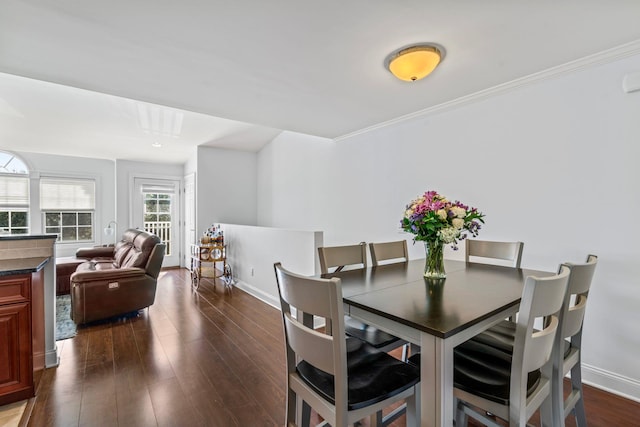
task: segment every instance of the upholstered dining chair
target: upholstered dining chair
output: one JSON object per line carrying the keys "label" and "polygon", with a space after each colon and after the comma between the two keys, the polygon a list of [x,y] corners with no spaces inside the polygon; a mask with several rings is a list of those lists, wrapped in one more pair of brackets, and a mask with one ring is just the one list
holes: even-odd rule
{"label": "upholstered dining chair", "polygon": [[[362,242],[356,245],[325,247],[319,247],[318,252],[322,274],[328,274],[332,268],[334,273],[341,271],[345,268],[367,268],[366,242]],[[408,343],[401,339],[378,329],[370,325],[365,324],[346,315],[345,320],[345,330],[347,335],[358,338],[380,350],[387,352],[403,346],[402,360],[407,360],[407,351]]]}
{"label": "upholstered dining chair", "polygon": [[401,241],[396,241],[376,243],[369,243],[370,252],[373,266],[377,266],[382,262],[390,261],[391,262],[409,261],[407,243],[407,240],[399,240]]}
{"label": "upholstered dining chair", "polygon": [[[288,271],[278,262],[274,266],[282,311],[285,340],[287,371],[286,426],[308,425],[310,411],[302,411],[306,403],[333,427],[341,427],[350,425],[366,417],[371,417],[372,425],[376,425],[377,413],[394,403],[405,400],[409,409],[407,413],[407,425],[417,425],[419,418],[419,406],[418,402],[420,373],[417,367],[399,360],[356,339],[345,339],[341,283],[339,278],[325,279],[302,276]],[[333,326],[331,335],[313,329],[313,321],[301,322],[292,312],[292,308],[309,315],[330,319]]]}
{"label": "upholstered dining chair", "polygon": [[[542,425],[552,426],[552,379],[553,363],[552,354],[560,328],[559,317],[563,306],[571,269],[564,264],[557,275],[546,277],[526,277],[520,307],[520,314],[516,323],[513,345],[498,348],[472,338],[454,349],[454,395],[457,401],[456,427],[465,426],[470,416],[489,426],[500,426],[485,414],[490,413],[507,421],[510,426],[525,426],[528,419],[540,407]],[[538,318],[546,318],[542,330],[534,330],[534,321]]]}
{"label": "upholstered dining chair", "polygon": [[524,242],[510,242],[490,241],[471,239],[465,241],[465,262],[471,262],[504,265],[515,268],[520,268]]}

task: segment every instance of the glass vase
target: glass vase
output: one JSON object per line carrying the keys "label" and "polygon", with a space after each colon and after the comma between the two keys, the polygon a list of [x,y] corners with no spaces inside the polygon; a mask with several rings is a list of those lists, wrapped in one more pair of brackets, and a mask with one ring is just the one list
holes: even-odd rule
{"label": "glass vase", "polygon": [[446,274],[444,266],[444,244],[436,242],[425,242],[425,249],[426,257],[425,262],[424,277],[427,278],[439,279],[446,278]]}

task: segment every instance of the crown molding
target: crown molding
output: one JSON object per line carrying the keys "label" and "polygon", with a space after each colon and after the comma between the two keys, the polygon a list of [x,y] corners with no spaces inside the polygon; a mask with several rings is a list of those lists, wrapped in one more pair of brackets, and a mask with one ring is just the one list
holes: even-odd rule
{"label": "crown molding", "polygon": [[586,69],[595,66],[610,63],[640,53],[640,39],[554,67],[535,73],[464,96],[405,115],[334,138],[336,142],[341,141],[379,129],[390,126],[409,120],[451,110],[459,107],[502,94],[539,82]]}

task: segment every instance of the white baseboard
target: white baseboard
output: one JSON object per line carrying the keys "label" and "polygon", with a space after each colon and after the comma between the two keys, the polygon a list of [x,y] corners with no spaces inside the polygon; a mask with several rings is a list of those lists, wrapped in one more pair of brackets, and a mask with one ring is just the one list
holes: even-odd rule
{"label": "white baseboard", "polygon": [[589,365],[582,363],[582,379],[584,384],[588,384],[592,386],[620,396],[640,403],[640,381],[611,372]]}
{"label": "white baseboard", "polygon": [[[640,403],[640,381],[611,372],[589,365],[582,363],[582,378],[584,383],[603,390]],[[235,285],[239,288],[262,301],[280,310],[280,304],[279,300],[268,294],[242,281],[237,281]]]}
{"label": "white baseboard", "polygon": [[[240,281],[236,281],[235,286],[251,295],[252,296],[281,311],[280,303],[279,299],[275,299],[272,295],[266,293],[244,282]],[[324,327],[324,322],[317,318],[314,321],[314,328]]]}
{"label": "white baseboard", "polygon": [[269,305],[279,310],[280,310],[280,301],[273,296],[259,289],[240,280],[236,280],[234,286],[235,286]]}

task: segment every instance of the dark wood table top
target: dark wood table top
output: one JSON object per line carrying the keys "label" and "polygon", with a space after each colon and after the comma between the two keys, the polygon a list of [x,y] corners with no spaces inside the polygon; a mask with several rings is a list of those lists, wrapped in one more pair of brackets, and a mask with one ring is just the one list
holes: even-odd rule
{"label": "dark wood table top", "polygon": [[519,304],[525,278],[530,275],[541,276],[548,276],[554,273],[445,260],[446,279],[438,281],[423,278],[424,258],[411,261],[323,275],[322,277],[339,277],[342,281],[343,300],[350,305],[363,309],[441,338],[446,338],[472,325]]}

